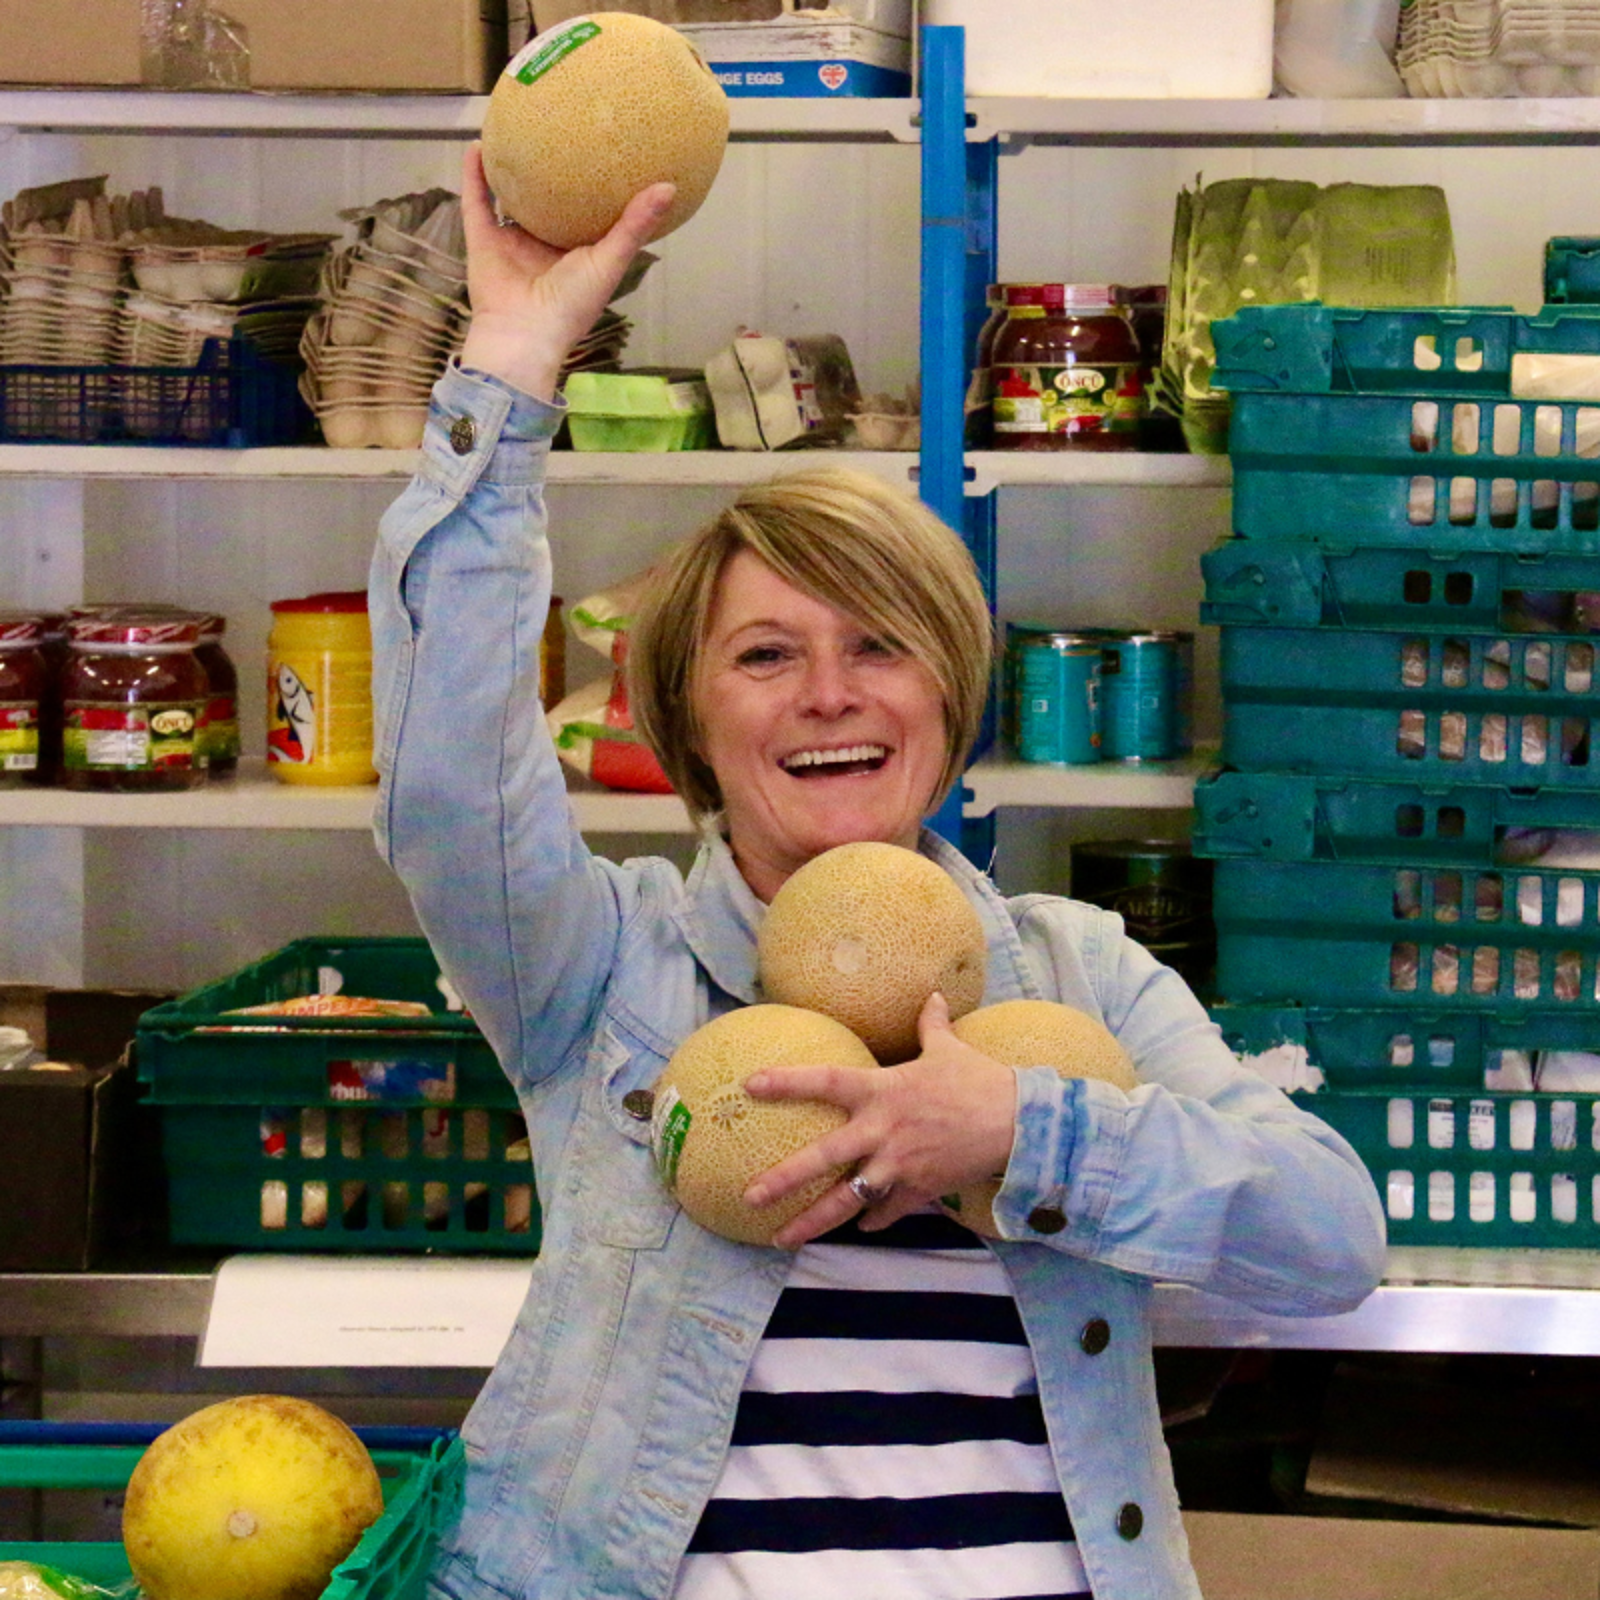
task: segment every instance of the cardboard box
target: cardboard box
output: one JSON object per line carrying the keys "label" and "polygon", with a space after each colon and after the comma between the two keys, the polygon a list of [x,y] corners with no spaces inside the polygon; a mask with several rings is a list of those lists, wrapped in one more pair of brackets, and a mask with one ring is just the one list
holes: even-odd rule
{"label": "cardboard box", "polygon": [[707,23],[750,24],[792,16],[805,21],[811,12],[815,20],[831,22],[850,20],[879,32],[909,37],[912,19],[911,0],[830,0],[824,17],[821,6],[806,6],[802,0],[603,0],[600,5],[586,4],[584,0],[511,0],[510,10],[513,18],[530,6],[533,25],[540,33],[572,17],[610,10],[633,12],[678,28]]}
{"label": "cardboard box", "polygon": [[1595,1600],[1600,1594],[1600,1533],[1591,1530],[1543,1529],[1455,1523],[1216,1513],[1186,1513],[1184,1520],[1195,1568],[1206,1600]]}
{"label": "cardboard box", "polygon": [[685,25],[679,30],[695,43],[729,97],[770,96],[822,98],[907,96],[911,91],[911,52],[908,38],[871,29],[852,21],[810,20],[805,12],[796,12],[771,22],[747,24],[727,23]]}
{"label": "cardboard box", "polygon": [[137,1106],[137,1079],[125,1056],[139,1014],[169,995],[136,991],[66,991],[7,985],[0,993],[0,1024],[25,1027],[52,1058],[72,1065],[0,1072],[0,1271],[74,1271],[94,1266],[116,1245],[130,1241],[151,1213],[143,1199],[160,1193],[159,1175],[149,1165],[158,1152],[158,1127],[153,1115]]}
{"label": "cardboard box", "polygon": [[[482,93],[488,90],[506,61],[505,0],[226,0],[218,8],[246,30],[250,54],[249,84],[254,89]],[[78,0],[66,11],[57,0],[4,0],[0,5],[0,83],[37,85],[134,86],[143,82],[139,0]]]}

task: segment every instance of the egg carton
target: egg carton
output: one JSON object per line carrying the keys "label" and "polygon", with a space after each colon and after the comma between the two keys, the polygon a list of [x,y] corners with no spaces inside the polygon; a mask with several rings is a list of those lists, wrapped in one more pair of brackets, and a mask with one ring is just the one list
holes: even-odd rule
{"label": "egg carton", "polygon": [[314,287],[332,241],[329,235],[284,235],[254,234],[224,242],[190,245],[147,240],[132,244],[128,252],[133,277],[141,290],[175,303],[209,302],[226,303],[271,298],[308,291]]}

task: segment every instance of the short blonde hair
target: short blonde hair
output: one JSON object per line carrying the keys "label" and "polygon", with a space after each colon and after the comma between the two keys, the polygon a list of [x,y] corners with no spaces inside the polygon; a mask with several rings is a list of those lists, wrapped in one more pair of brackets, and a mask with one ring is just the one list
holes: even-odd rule
{"label": "short blonde hair", "polygon": [[825,468],[794,472],[744,490],[729,507],[672,551],[660,566],[628,636],[628,686],[633,722],[695,818],[703,820],[722,809],[722,797],[715,774],[698,753],[703,743],[695,706],[695,680],[707,637],[719,577],[733,555],[746,549],[799,591],[842,612],[928,667],[938,684],[944,706],[947,758],[930,810],[941,802],[959,776],[978,735],[990,685],[994,644],[994,622],[975,565],[962,540],[916,498],[854,469]]}

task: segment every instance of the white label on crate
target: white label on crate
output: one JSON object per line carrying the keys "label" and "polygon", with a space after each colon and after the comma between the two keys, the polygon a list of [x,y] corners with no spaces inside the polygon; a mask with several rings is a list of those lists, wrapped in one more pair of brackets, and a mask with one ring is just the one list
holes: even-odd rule
{"label": "white label on crate", "polygon": [[1468,1187],[1468,1207],[1470,1220],[1475,1223],[1487,1223],[1494,1221],[1495,1207],[1495,1181],[1493,1173],[1480,1171],[1470,1173]]}
{"label": "white label on crate", "polygon": [[1471,1149],[1485,1151],[1494,1149],[1495,1143],[1495,1129],[1494,1102],[1486,1100],[1473,1100],[1470,1106],[1468,1124],[1468,1144]]}
{"label": "white label on crate", "polygon": [[491,1367],[499,1356],[528,1291],[532,1261],[453,1258],[338,1258],[251,1255],[228,1258],[217,1270],[207,1322],[200,1344],[198,1365],[216,1367]]}
{"label": "white label on crate", "polygon": [[1447,1099],[1429,1100],[1427,1116],[1427,1138],[1429,1147],[1435,1149],[1451,1149],[1455,1142],[1456,1119],[1454,1103]]}

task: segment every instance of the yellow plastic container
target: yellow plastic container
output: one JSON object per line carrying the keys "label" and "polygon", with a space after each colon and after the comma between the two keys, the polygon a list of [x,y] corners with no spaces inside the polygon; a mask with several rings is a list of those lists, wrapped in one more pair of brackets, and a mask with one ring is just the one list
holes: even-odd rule
{"label": "yellow plastic container", "polygon": [[372,648],[365,592],[325,593],[273,602],[274,621],[268,645],[267,710],[267,752],[269,768],[282,782],[349,786],[377,781],[373,765]]}

